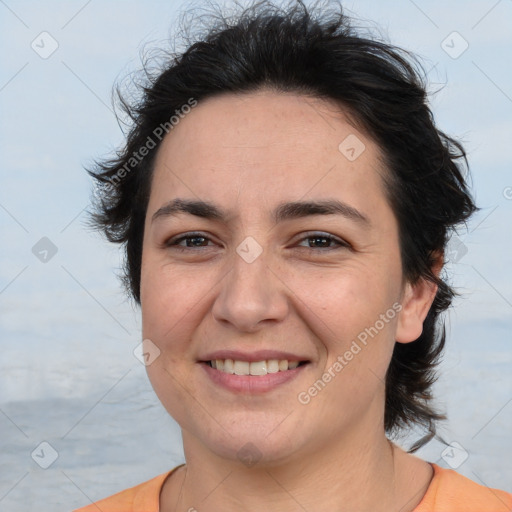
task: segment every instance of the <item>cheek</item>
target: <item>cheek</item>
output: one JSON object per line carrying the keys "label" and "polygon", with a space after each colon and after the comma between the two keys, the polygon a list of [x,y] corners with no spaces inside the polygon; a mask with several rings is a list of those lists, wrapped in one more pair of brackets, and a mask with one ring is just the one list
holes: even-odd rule
{"label": "cheek", "polygon": [[151,261],[149,257],[144,264],[141,274],[141,306],[143,330],[143,335],[160,343],[169,343],[169,340],[177,339],[176,333],[182,330],[201,303],[201,299],[204,298],[204,280],[197,278],[197,274],[189,270],[181,270],[171,266]]}
{"label": "cheek", "polygon": [[[346,341],[346,335],[355,336],[366,328],[374,325],[377,320],[390,309],[399,296],[399,287],[389,271],[385,272],[376,272],[371,266],[334,269],[327,272],[324,268],[317,273],[311,272],[298,274],[295,289],[305,305],[331,328],[333,335],[337,333],[344,334],[340,339]],[[385,324],[388,328],[391,321]]]}
{"label": "cheek", "polygon": [[[146,367],[147,374],[150,382],[156,395],[170,416],[176,420],[182,428],[194,430],[198,422],[208,426],[210,420],[206,415],[202,407],[194,408],[194,402],[198,402],[196,398],[200,390],[195,389],[192,380],[186,370],[176,363],[176,358],[170,355],[170,350],[164,353],[150,365]],[[198,416],[196,420],[192,418]]]}
{"label": "cheek", "polygon": [[[351,421],[366,414],[368,410],[375,410],[370,404],[383,402],[385,391],[385,377],[395,343],[397,312],[393,305],[393,294],[385,292],[367,282],[367,287],[349,286],[349,282],[345,281],[345,288],[334,287],[330,289],[331,297],[322,308],[323,322],[316,322],[329,327],[320,326],[324,334],[321,338],[321,349],[326,352],[324,361],[311,383],[311,392],[319,394],[314,406],[318,416],[327,424],[338,425],[339,421]],[[343,420],[338,419],[339,414],[345,415]]]}
{"label": "cheek", "polygon": [[[391,272],[384,273],[374,271],[370,268],[355,268],[345,272],[338,271],[321,278],[310,275],[302,280],[300,287],[305,293],[301,299],[308,307],[309,325],[321,341],[321,350],[326,352],[323,370],[337,376],[337,381],[350,396],[356,397],[367,388],[375,391],[379,386],[379,379],[384,380],[395,342],[395,333],[399,307],[399,287]],[[368,378],[372,379],[372,383],[368,382]]]}
{"label": "cheek", "polygon": [[150,365],[146,366],[147,375],[156,394],[169,414],[184,427],[187,428],[190,415],[185,405],[190,405],[190,397],[197,396],[198,391],[192,378],[195,362],[190,352],[192,348],[191,339],[200,314],[205,314],[201,310],[201,298],[204,298],[204,290],[199,289],[204,280],[197,279],[197,275],[189,271],[185,272],[169,265],[163,265],[157,261],[153,261],[148,257],[144,263],[141,275],[141,305],[143,338],[151,340],[159,349],[159,355]]}

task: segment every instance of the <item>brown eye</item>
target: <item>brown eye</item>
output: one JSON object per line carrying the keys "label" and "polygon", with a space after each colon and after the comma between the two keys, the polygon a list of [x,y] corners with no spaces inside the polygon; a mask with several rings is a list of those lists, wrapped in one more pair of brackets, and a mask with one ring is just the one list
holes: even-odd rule
{"label": "brown eye", "polygon": [[[325,233],[313,233],[308,236],[301,239],[301,241],[310,241],[310,246],[306,248],[316,249],[314,248],[331,250],[343,247],[347,248],[350,247],[348,243],[329,234]],[[336,243],[336,247],[332,246]],[[313,244],[315,245],[311,245],[311,241]]]}
{"label": "brown eye", "polygon": [[[187,233],[186,235],[180,236],[177,238],[173,238],[165,242],[165,247],[171,248],[175,248],[179,250],[184,250],[202,247],[207,247],[208,242],[211,239],[200,233]],[[182,242],[186,242],[184,246]]]}

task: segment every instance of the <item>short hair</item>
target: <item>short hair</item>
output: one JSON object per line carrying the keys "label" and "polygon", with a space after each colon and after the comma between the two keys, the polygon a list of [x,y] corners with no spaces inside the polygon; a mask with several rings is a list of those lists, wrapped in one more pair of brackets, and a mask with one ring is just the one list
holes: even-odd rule
{"label": "short hair", "polygon": [[[299,0],[287,6],[277,6],[266,0],[241,8],[235,17],[213,11],[206,17],[208,29],[181,53],[171,53],[151,72],[146,61],[139,97],[128,103],[117,86],[117,92],[123,109],[131,121],[125,145],[115,158],[96,161],[94,169],[88,171],[100,186],[91,215],[92,225],[103,232],[110,241],[123,244],[125,252],[123,281],[129,294],[140,306],[140,278],[144,225],[156,153],[163,137],[154,135],[173,128],[170,118],[193,100],[197,102],[226,93],[241,94],[267,89],[280,93],[296,93],[337,103],[351,122],[379,145],[385,166],[384,191],[398,223],[401,261],[404,278],[413,284],[422,279],[435,283],[438,289],[418,339],[410,343],[396,343],[385,379],[385,403],[384,426],[387,434],[398,433],[406,427],[420,425],[429,431],[410,451],[414,451],[434,436],[436,421],[446,418],[432,406],[432,387],[446,338],[444,322],[439,315],[449,307],[456,292],[441,275],[435,275],[434,266],[443,256],[451,233],[459,223],[464,223],[477,209],[469,192],[467,178],[469,172],[466,155],[462,144],[436,128],[428,102],[426,73],[414,55],[379,38],[358,33],[338,1],[331,2],[333,9],[318,9],[316,5],[307,7]],[[134,159],[134,154],[151,140],[155,147],[143,158]]]}

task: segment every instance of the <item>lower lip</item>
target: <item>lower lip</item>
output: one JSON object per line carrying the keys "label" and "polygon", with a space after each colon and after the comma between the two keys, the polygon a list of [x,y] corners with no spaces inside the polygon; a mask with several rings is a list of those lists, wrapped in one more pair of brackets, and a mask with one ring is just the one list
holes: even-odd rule
{"label": "lower lip", "polygon": [[245,393],[252,394],[270,391],[283,384],[290,381],[299,375],[306,367],[308,363],[301,365],[294,369],[272,373],[260,376],[240,375],[231,374],[212,368],[208,363],[200,363],[209,378],[216,384],[233,392]]}

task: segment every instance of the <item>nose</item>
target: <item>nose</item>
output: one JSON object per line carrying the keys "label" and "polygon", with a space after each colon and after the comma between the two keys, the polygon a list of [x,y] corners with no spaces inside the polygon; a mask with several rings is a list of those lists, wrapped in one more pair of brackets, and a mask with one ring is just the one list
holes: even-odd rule
{"label": "nose", "polygon": [[271,323],[277,323],[281,321],[287,316],[289,307],[285,285],[282,280],[278,269],[269,267],[264,251],[253,262],[248,262],[237,253],[234,254],[231,270],[225,275],[220,284],[221,288],[212,308],[212,313],[215,320],[239,331],[248,332],[255,332]]}

